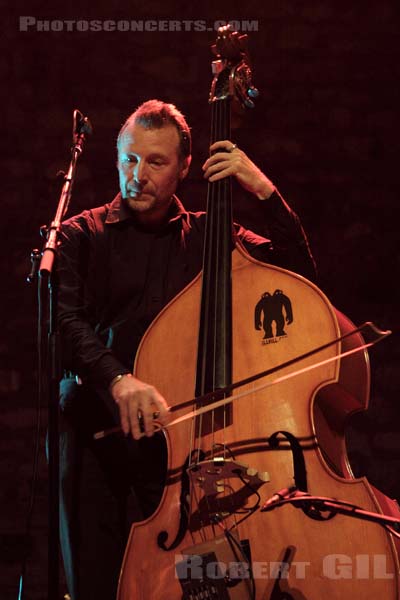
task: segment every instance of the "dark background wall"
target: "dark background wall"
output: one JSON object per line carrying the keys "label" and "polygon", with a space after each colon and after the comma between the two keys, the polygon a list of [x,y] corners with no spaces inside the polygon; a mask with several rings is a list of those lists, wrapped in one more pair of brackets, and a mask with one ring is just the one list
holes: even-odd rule
{"label": "dark background wall", "polygon": [[[30,15],[40,19],[149,19],[204,20],[211,29],[216,19],[256,20],[258,30],[250,33],[250,50],[254,61],[255,82],[262,95],[235,139],[279,187],[304,222],[319,268],[319,284],[334,304],[358,323],[371,319],[383,328],[398,329],[398,278],[399,274],[398,207],[399,6],[397,2],[353,2],[272,0],[260,3],[249,0],[240,9],[225,2],[212,10],[179,3],[171,5],[159,2],[140,8],[133,3],[115,2],[112,6],[102,0],[94,5],[16,5],[5,10],[0,26],[2,33],[0,66],[4,106],[2,113],[1,158],[3,191],[1,213],[2,321],[0,385],[2,408],[0,414],[0,597],[4,600],[16,598],[19,560],[23,549],[22,537],[28,501],[34,439],[36,388],[35,316],[36,288],[25,284],[31,248],[39,245],[38,227],[53,217],[60,188],[54,174],[68,164],[73,108],[79,108],[93,123],[94,133],[81,160],[71,213],[109,201],[117,190],[114,144],[121,122],[140,102],[153,96],[176,103],[188,117],[194,132],[194,160],[191,173],[180,194],[188,208],[203,209],[205,188],[200,167],[207,154],[208,132],[209,47],[216,35],[211,31],[151,32],[38,32],[35,27],[20,32],[18,16]],[[398,337],[394,335],[371,351],[372,391],[370,411],[353,418],[349,438],[353,468],[391,497],[400,498],[399,470],[400,448],[398,413]],[[27,598],[45,599],[46,563],[47,473],[42,450],[37,500],[30,546]],[[235,205],[235,217],[258,231],[257,203],[243,203],[239,195]]]}

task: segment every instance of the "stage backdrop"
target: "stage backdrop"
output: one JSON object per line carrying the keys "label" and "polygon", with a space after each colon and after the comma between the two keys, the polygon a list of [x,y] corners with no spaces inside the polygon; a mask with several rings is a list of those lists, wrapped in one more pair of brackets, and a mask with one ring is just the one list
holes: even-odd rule
{"label": "stage backdrop", "polygon": [[[45,600],[46,580],[47,473],[43,447],[46,414],[44,410],[37,496],[32,532],[27,546],[23,540],[32,465],[36,412],[36,288],[25,283],[31,249],[40,246],[38,228],[53,217],[61,185],[55,174],[68,166],[73,110],[78,107],[92,121],[94,132],[79,163],[79,171],[69,215],[111,200],[117,191],[117,173],[115,167],[115,140],[121,124],[140,102],[153,97],[175,103],[187,116],[193,131],[193,166],[179,194],[189,209],[204,209],[206,189],[200,166],[207,155],[211,48],[217,24],[230,20],[248,37],[254,65],[254,80],[261,93],[255,107],[234,139],[275,183],[301,217],[318,264],[319,284],[334,304],[358,324],[370,319],[383,328],[398,329],[399,252],[398,246],[399,100],[399,9],[396,1],[360,2],[269,0],[262,3],[248,0],[239,8],[225,1],[212,9],[179,2],[169,3],[108,2],[101,0],[95,3],[17,3],[3,12],[2,22],[1,80],[5,106],[2,112],[2,178],[1,237],[2,299],[0,451],[0,595],[3,600],[16,599],[19,564],[24,549],[30,552],[26,584],[28,599]],[[355,474],[366,474],[371,482],[392,497],[400,498],[399,480],[400,452],[398,409],[398,340],[395,335],[371,351],[372,391],[370,411],[353,418],[349,432],[350,454]],[[263,234],[257,202],[246,202],[242,194],[236,194],[235,219]]]}

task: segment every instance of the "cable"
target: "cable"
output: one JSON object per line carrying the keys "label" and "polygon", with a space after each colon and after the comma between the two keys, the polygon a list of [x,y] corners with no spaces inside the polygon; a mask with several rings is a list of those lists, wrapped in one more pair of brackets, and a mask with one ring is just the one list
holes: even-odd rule
{"label": "cable", "polygon": [[249,577],[251,584],[252,588],[251,595],[252,596],[251,600],[255,600],[256,596],[256,586],[254,576],[252,570],[251,563],[249,559],[245,554],[241,544],[235,538],[228,529],[224,529],[224,533],[230,543],[231,544],[235,544],[239,551],[242,557],[248,566],[249,570]]}
{"label": "cable", "polygon": [[240,473],[237,473],[238,477],[245,486],[249,488],[252,492],[254,494],[257,496],[257,500],[255,504],[244,511],[235,511],[234,515],[235,514],[241,514],[246,513],[246,515],[235,524],[231,529],[238,527],[239,525],[247,519],[257,510],[259,506],[261,501],[261,497],[257,490],[253,487],[242,477]]}

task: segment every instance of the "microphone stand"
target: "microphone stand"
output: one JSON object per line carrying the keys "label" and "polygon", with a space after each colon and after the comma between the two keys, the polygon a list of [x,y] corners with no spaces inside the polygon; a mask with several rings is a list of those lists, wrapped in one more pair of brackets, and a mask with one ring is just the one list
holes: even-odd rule
{"label": "microphone stand", "polygon": [[[87,137],[92,133],[92,127],[88,118],[83,116],[78,110],[74,110],[73,119],[73,142],[71,150],[72,157],[68,171],[65,177],[55,216],[49,227],[44,228],[46,239],[41,255],[40,265],[38,265],[37,250],[32,251],[32,269],[27,279],[32,282],[38,273],[39,299],[39,356],[41,356],[41,347],[44,351],[45,361],[40,360],[39,376],[39,391],[42,387],[47,391],[48,409],[48,466],[49,488],[48,497],[49,503],[48,526],[48,600],[59,600],[59,382],[61,378],[61,370],[57,324],[57,283],[55,271],[60,226],[69,206],[76,175],[77,161],[83,151],[83,147]],[[43,315],[47,315],[47,320],[43,319]],[[45,321],[47,326],[47,333],[44,324]]]}
{"label": "microphone stand", "polygon": [[[289,503],[295,507],[308,511],[312,510],[317,513],[328,511],[333,515],[337,514],[341,514],[356,518],[374,522],[384,526],[400,526],[400,518],[374,512],[367,511],[347,502],[328,497],[312,496],[306,492],[302,492],[293,487],[291,488],[286,488],[275,494],[264,503],[261,512],[267,512]],[[397,536],[400,534],[394,530],[390,532]]]}

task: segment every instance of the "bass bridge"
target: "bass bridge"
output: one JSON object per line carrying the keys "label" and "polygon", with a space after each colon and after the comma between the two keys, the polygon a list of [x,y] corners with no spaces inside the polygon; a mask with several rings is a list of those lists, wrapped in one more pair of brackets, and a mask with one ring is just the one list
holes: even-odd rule
{"label": "bass bridge", "polygon": [[[197,509],[192,512],[190,520],[190,530],[195,531],[202,527],[219,521],[236,512],[244,509],[250,496],[255,494],[262,485],[270,480],[268,472],[259,472],[254,468],[230,458],[215,457],[208,460],[204,460],[188,467],[187,472],[191,481],[191,487],[200,489],[202,493],[197,505]],[[238,482],[243,484],[238,487]]]}
{"label": "bass bridge", "polygon": [[257,489],[263,484],[270,481],[268,472],[259,472],[254,468],[248,466],[233,459],[229,459],[222,457],[215,457],[211,459],[199,462],[188,468],[188,474],[190,475],[192,483],[200,487],[206,496],[210,496],[224,492],[227,488],[231,479],[236,478],[252,488]]}

